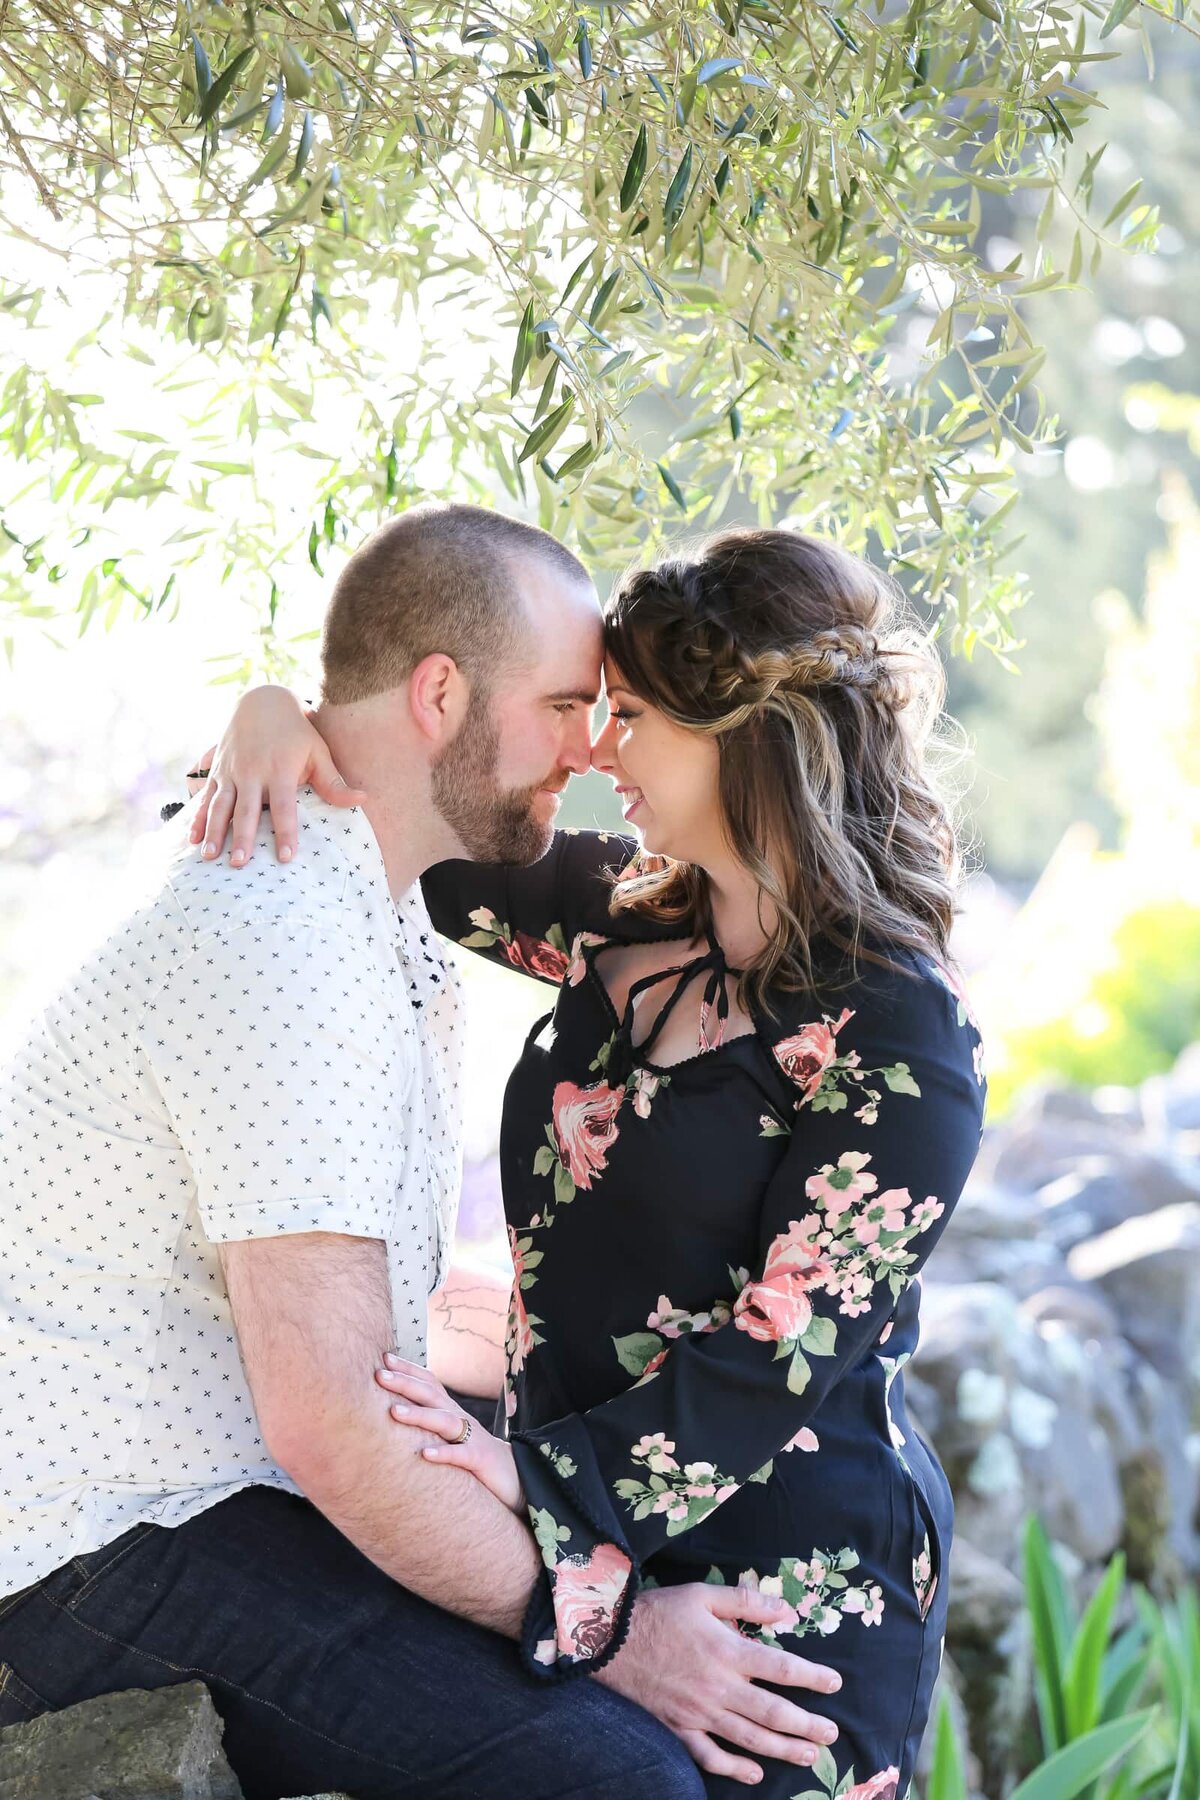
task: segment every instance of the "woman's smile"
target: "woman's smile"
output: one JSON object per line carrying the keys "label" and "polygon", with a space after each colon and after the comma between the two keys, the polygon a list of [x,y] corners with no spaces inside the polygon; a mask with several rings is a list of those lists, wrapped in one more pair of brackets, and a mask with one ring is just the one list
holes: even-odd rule
{"label": "woman's smile", "polygon": [[626,821],[630,821],[639,807],[643,803],[644,797],[640,789],[629,786],[616,786],[615,791],[621,801],[623,810],[622,815]]}

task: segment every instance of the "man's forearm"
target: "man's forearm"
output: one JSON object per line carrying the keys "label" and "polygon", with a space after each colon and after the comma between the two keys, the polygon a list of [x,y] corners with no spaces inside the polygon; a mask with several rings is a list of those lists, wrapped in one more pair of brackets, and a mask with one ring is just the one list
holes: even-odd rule
{"label": "man's forearm", "polygon": [[220,1253],[244,1363],[263,1435],[272,1458],[345,1536],[398,1582],[438,1605],[515,1638],[538,1573],[539,1557],[531,1531],[469,1473],[423,1460],[419,1452],[434,1436],[393,1421],[384,1391],[372,1379],[394,1331],[383,1242],[335,1234],[313,1233],[225,1243]]}
{"label": "man's forearm", "polygon": [[429,1463],[419,1455],[422,1446],[440,1441],[428,1432],[396,1423],[389,1416],[383,1394],[377,1412],[372,1404],[347,1416],[344,1426],[323,1432],[319,1450],[288,1457],[288,1471],[309,1499],[369,1558],[402,1585],[435,1604],[511,1638],[517,1638],[541,1564],[532,1532],[469,1473]]}

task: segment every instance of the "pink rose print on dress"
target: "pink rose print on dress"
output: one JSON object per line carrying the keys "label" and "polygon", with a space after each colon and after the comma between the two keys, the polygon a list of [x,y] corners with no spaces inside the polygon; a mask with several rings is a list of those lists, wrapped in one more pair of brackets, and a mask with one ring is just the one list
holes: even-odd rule
{"label": "pink rose print on dress", "polygon": [[638,1477],[617,1479],[613,1489],[630,1506],[637,1521],[653,1514],[666,1515],[666,1534],[670,1538],[698,1522],[738,1491],[738,1484],[705,1459],[688,1462],[681,1468],[675,1455],[676,1443],[661,1432],[643,1435],[630,1449],[631,1459],[642,1466]]}
{"label": "pink rose print on dress", "polygon": [[928,1534],[924,1533],[922,1550],[913,1562],[913,1582],[921,1618],[924,1619],[928,1613],[937,1589],[937,1577],[933,1570]]}
{"label": "pink rose print on dress", "polygon": [[631,1094],[635,1112],[640,1119],[649,1119],[652,1101],[660,1086],[662,1078],[653,1072],[639,1067],[633,1073],[627,1086]]}
{"label": "pink rose print on dress", "polygon": [[510,1223],[508,1229],[514,1274],[510,1305],[509,1335],[510,1339],[509,1356],[510,1372],[515,1375],[520,1373],[534,1344],[543,1341],[532,1331],[532,1323],[540,1323],[540,1320],[531,1321],[525,1303],[522,1290],[534,1284],[532,1269],[542,1261],[542,1253],[532,1251],[532,1239],[520,1238]]}
{"label": "pink rose print on dress", "polygon": [[[835,1550],[814,1550],[810,1560],[791,1556],[782,1560],[770,1575],[749,1568],[737,1577],[739,1584],[780,1598],[789,1610],[770,1625],[747,1629],[747,1633],[766,1643],[775,1643],[782,1634],[832,1636],[848,1618],[856,1617],[864,1627],[879,1623],[884,1609],[881,1590],[876,1583],[860,1589],[850,1585],[846,1575],[860,1566],[858,1554],[851,1546]],[[714,1567],[706,1579],[724,1584],[727,1577]],[[837,1778],[835,1772],[829,1788],[832,1796]]]}
{"label": "pink rose print on dress", "polygon": [[601,1078],[585,1087],[569,1081],[558,1082],[552,1097],[552,1121],[544,1127],[546,1142],[538,1146],[533,1159],[533,1175],[552,1178],[554,1198],[546,1207],[541,1222],[548,1227],[553,1223],[556,1206],[571,1203],[579,1189],[588,1191],[607,1168],[607,1153],[618,1138],[617,1115],[627,1095],[631,1100],[635,1118],[647,1121],[655,1095],[670,1082],[669,1075],[635,1067],[618,1087],[603,1079],[616,1038],[615,1034],[599,1050],[588,1068]]}
{"label": "pink rose print on dress", "polygon": [[840,1157],[837,1165],[824,1165],[820,1172],[808,1178],[805,1185],[806,1196],[823,1207],[827,1224],[836,1225],[842,1214],[864,1196],[873,1192],[878,1184],[875,1175],[865,1171],[865,1166],[871,1159],[869,1153],[847,1152]]}
{"label": "pink rose print on dress", "polygon": [[572,943],[569,961],[565,976],[567,984],[573,987],[578,985],[585,975],[587,966],[584,951],[586,947],[604,943],[609,941],[599,934],[590,932],[579,932]]}
{"label": "pink rose print on dress", "polygon": [[906,1208],[912,1205],[911,1196],[905,1188],[883,1192],[857,1217],[854,1227],[854,1234],[859,1243],[873,1244],[878,1241],[881,1231],[892,1233],[902,1231],[906,1223]]}
{"label": "pink rose print on dress", "polygon": [[[906,1062],[878,1068],[863,1068],[858,1051],[838,1052],[837,1035],[856,1016],[852,1009],[844,1009],[836,1021],[827,1015],[819,1022],[805,1023],[798,1032],[775,1043],[772,1052],[786,1076],[801,1092],[794,1104],[797,1111],[806,1106],[813,1111],[844,1111],[852,1097],[860,1103],[853,1116],[863,1125],[876,1125],[884,1090],[919,1097],[920,1090]],[[761,1136],[782,1136],[784,1130],[766,1113],[760,1118]],[[883,1087],[869,1085],[875,1078],[882,1079]]]}
{"label": "pink rose print on dress", "polygon": [[585,1557],[570,1557],[558,1562],[551,1573],[556,1621],[558,1654],[578,1659],[591,1659],[604,1651],[611,1637],[618,1609],[626,1589],[632,1568],[630,1558],[613,1543],[600,1543]]}
{"label": "pink rose print on dress", "polygon": [[849,1150],[805,1179],[805,1193],[816,1209],[799,1221],[793,1220],[769,1247],[761,1276],[744,1282],[734,1307],[735,1325],[759,1341],[779,1344],[781,1356],[791,1349],[786,1381],[791,1392],[802,1393],[812,1376],[811,1358],[835,1355],[837,1347],[837,1321],[815,1305],[819,1292],[836,1301],[838,1316],[857,1319],[870,1311],[887,1292],[894,1302],[912,1278],[909,1271],[919,1258],[908,1248],[912,1239],[929,1228],[946,1208],[932,1195],[917,1205],[906,1188],[887,1189],[877,1195],[878,1179],[869,1168],[870,1153]]}
{"label": "pink rose print on dress", "polygon": [[845,1792],[839,1800],[897,1800],[899,1770],[895,1766],[891,1766]]}
{"label": "pink rose print on dress", "polygon": [[550,926],[545,938],[537,938],[521,931],[514,932],[487,907],[479,907],[468,915],[476,931],[460,941],[467,947],[493,950],[511,966],[522,972],[560,985],[568,971],[569,960],[561,927],[556,924]]}
{"label": "pink rose print on dress", "polygon": [[797,1033],[775,1044],[772,1051],[788,1078],[802,1089],[802,1098],[798,1105],[814,1097],[820,1088],[826,1073],[837,1058],[836,1035],[854,1015],[851,1010],[845,1008],[835,1023],[826,1016],[821,1022],[807,1023]]}
{"label": "pink rose print on dress", "polygon": [[623,1089],[614,1089],[601,1082],[585,1089],[565,1080],[556,1085],[552,1099],[553,1125],[561,1159],[577,1189],[591,1190],[593,1176],[602,1173],[607,1167],[606,1156],[619,1135],[615,1121],[625,1094]]}
{"label": "pink rose print on dress", "polygon": [[561,984],[568,970],[568,958],[563,952],[547,941],[534,938],[518,930],[504,952],[512,966],[528,974]]}
{"label": "pink rose print on dress", "polygon": [[801,1339],[814,1319],[809,1289],[823,1287],[835,1273],[825,1250],[804,1232],[799,1222],[792,1221],[787,1232],[776,1238],[769,1249],[761,1279],[744,1285],[733,1309],[737,1326],[759,1341],[776,1342]]}

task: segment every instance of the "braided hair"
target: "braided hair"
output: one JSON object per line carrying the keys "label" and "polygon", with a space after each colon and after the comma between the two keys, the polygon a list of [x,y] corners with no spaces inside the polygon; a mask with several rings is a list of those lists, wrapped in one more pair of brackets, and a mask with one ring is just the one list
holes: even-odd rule
{"label": "braided hair", "polygon": [[[881,571],[833,543],[791,530],[746,530],[718,534],[690,558],[674,557],[629,575],[613,595],[606,617],[606,650],[630,688],[681,726],[718,739],[720,797],[731,844],[770,902],[775,922],[766,951],[746,976],[752,1000],[769,1007],[768,992],[813,987],[812,945],[821,937],[850,958],[890,962],[888,950],[904,947],[945,959],[959,859],[949,808],[932,781],[927,754],[944,695],[942,665],[928,643],[904,618],[903,594]],[[643,854],[615,884],[612,905],[703,928],[712,925],[706,875],[693,866]]]}

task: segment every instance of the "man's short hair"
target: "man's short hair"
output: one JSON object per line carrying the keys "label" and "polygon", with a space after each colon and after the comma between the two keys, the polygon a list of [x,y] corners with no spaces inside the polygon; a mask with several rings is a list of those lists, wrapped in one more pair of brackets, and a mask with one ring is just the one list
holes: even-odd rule
{"label": "man's short hair", "polygon": [[589,582],[587,572],[577,558],[546,531],[482,507],[465,504],[422,503],[381,527],[349,561],[338,579],[325,616],[322,638],[322,699],[335,706],[363,700],[402,684],[425,656],[439,652],[451,657],[475,687],[485,691],[492,676],[522,654],[524,623],[517,570],[518,559],[536,557],[572,583]]}

